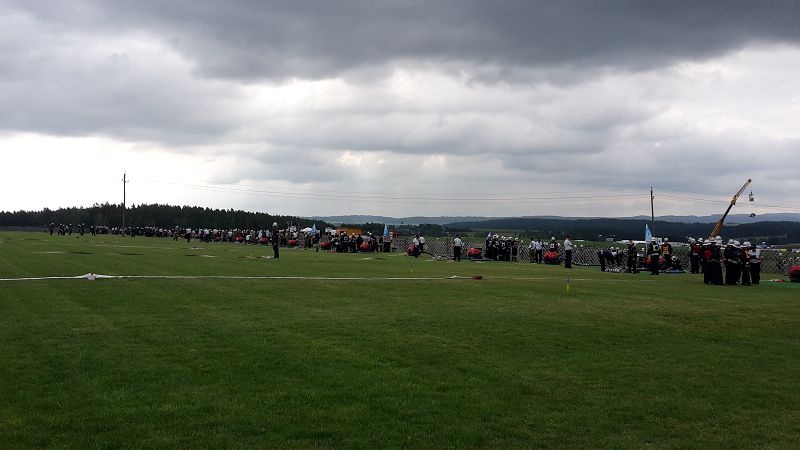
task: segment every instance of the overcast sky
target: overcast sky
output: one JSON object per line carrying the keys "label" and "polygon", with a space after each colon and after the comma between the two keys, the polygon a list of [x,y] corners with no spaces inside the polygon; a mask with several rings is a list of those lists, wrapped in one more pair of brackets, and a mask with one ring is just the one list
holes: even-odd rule
{"label": "overcast sky", "polygon": [[533,1],[475,0],[319,1],[207,0],[71,1],[0,0],[0,210],[35,209],[122,202],[122,175],[128,171],[127,203],[169,203],[298,215],[373,214],[392,215],[493,215],[627,216],[650,213],[650,186],[656,190],[656,214],[720,214],[739,187],[750,177],[757,202],[740,202],[734,213],[800,212],[800,3],[796,1]]}

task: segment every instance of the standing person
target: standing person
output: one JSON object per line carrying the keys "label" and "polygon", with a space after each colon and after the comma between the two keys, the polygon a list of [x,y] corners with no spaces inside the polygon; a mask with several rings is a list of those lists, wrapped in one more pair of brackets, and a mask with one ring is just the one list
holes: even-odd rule
{"label": "standing person", "polygon": [[702,248],[701,244],[696,242],[694,238],[689,239],[690,246],[690,250],[689,254],[690,260],[690,272],[693,274],[699,274],[700,259]]}
{"label": "standing person", "polygon": [[661,253],[667,266],[671,266],[667,268],[671,268],[672,262],[673,249],[671,244],[669,242],[668,238],[665,237],[661,246]]}
{"label": "standing person", "polygon": [[420,253],[425,251],[425,240],[424,236],[422,236],[418,235],[419,245],[419,251]]}
{"label": "standing person", "polygon": [[391,251],[391,247],[393,239],[393,235],[390,231],[384,238],[383,242],[384,248],[384,252],[390,253]]}
{"label": "standing person", "polygon": [[751,276],[749,264],[750,260],[750,251],[751,246],[750,242],[744,242],[740,250],[741,286],[751,286]]}
{"label": "standing person", "polygon": [[648,255],[650,262],[650,267],[651,275],[659,275],[659,259],[661,255],[661,248],[657,242],[656,238],[652,238],[650,243],[648,247]]}
{"label": "standing person", "polygon": [[454,240],[453,242],[453,246],[454,260],[457,261],[461,261],[462,241],[459,235],[457,235]]}
{"label": "standing person", "polygon": [[722,248],[723,242],[721,237],[717,236],[714,241],[711,247],[711,256],[707,267],[711,273],[711,284],[716,285],[724,285],[722,268],[723,254],[723,250]]}
{"label": "standing person", "polygon": [[273,254],[274,259],[279,259],[279,233],[277,221],[272,224],[271,234],[271,238],[273,251],[274,255]]}
{"label": "standing person", "polygon": [[739,273],[738,266],[740,261],[739,250],[735,244],[733,239],[729,239],[723,253],[725,269],[725,285],[737,285],[739,278]]}
{"label": "standing person", "polygon": [[751,282],[752,285],[759,285],[760,281],[761,265],[762,258],[761,253],[761,249],[755,245],[751,245],[749,256],[749,267]]}
{"label": "standing person", "polygon": [[570,239],[569,234],[565,238],[564,242],[565,258],[564,263],[564,267],[570,269],[572,268],[572,261],[573,245]]}
{"label": "standing person", "polygon": [[536,260],[535,247],[535,240],[532,239],[529,245],[529,251],[530,263],[534,263]]}
{"label": "standing person", "polygon": [[627,273],[637,273],[637,249],[635,243],[628,239],[627,244]]}
{"label": "standing person", "polygon": [[538,264],[542,264],[543,260],[543,253],[544,245],[541,240],[541,238],[537,238],[535,245],[535,257],[536,261]]}
{"label": "standing person", "polygon": [[713,255],[712,242],[710,238],[703,243],[701,254],[702,268],[704,283],[709,285],[712,284],[712,272],[710,264]]}
{"label": "standing person", "polygon": [[418,258],[420,253],[420,246],[419,235],[417,235],[413,238],[412,243],[412,252],[414,257]]}

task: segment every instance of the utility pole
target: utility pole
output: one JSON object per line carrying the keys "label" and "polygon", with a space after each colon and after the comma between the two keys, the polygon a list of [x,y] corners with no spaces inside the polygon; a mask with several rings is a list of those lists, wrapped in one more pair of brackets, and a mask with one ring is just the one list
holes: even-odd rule
{"label": "utility pole", "polygon": [[126,186],[127,182],[126,178],[126,174],[124,171],[123,176],[123,199],[122,222],[122,235],[125,236],[126,234],[125,222],[126,202]]}
{"label": "utility pole", "polygon": [[653,188],[652,186],[650,191],[651,199],[651,231],[653,236],[656,236],[656,233],[654,223],[654,201]]}

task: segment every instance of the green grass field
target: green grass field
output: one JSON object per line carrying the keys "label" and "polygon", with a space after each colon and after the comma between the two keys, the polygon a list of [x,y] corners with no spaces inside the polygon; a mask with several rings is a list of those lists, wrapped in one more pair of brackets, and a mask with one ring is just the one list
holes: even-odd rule
{"label": "green grass field", "polygon": [[280,261],[258,257],[271,254],[271,248],[147,238],[67,237],[0,232],[0,278],[71,276],[86,274],[269,277],[350,277],[359,279],[136,278],[0,281],[0,448],[53,447],[278,448],[676,448],[797,448],[800,437],[800,284],[765,282],[756,287],[712,287],[691,274],[652,276],[601,273],[596,267],[571,269],[527,264],[428,261],[397,255],[350,255],[283,249]]}

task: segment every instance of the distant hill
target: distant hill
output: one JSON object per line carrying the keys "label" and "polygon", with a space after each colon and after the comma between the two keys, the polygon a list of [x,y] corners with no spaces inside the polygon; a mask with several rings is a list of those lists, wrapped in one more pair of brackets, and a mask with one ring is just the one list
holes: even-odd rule
{"label": "distant hill", "polygon": [[340,216],[315,216],[308,218],[311,220],[322,220],[329,223],[336,224],[340,224],[344,223],[351,224],[380,223],[390,225],[399,225],[403,224],[408,225],[431,224],[443,225],[455,222],[476,222],[493,219],[492,217],[470,216],[450,216],[428,217],[423,216],[403,217],[399,218],[393,217],[369,215],[342,215]]}
{"label": "distant hill", "polygon": [[[313,220],[322,220],[335,224],[348,223],[352,224],[379,223],[394,225],[405,224],[409,225],[430,224],[446,225],[483,222],[502,219],[541,219],[566,220],[605,219],[601,217],[567,217],[547,215],[511,217],[461,216],[435,216],[392,217],[371,215],[342,215],[340,216],[315,216],[308,219]],[[771,213],[757,216],[753,219],[747,214],[731,214],[726,219],[726,224],[745,224],[759,222],[778,222],[782,221],[793,222],[800,222],[800,213]],[[721,215],[690,216],[666,215],[656,217],[657,221],[667,222],[690,223],[716,223]],[[650,216],[634,216],[630,217],[617,218],[623,220],[650,220]]]}

